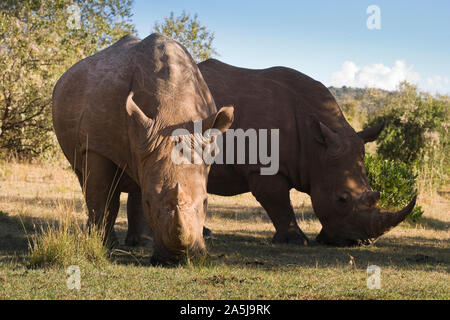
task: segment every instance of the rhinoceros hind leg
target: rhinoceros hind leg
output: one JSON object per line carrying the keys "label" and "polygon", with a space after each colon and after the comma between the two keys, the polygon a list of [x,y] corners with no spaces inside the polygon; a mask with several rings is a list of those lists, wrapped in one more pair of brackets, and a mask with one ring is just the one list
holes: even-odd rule
{"label": "rhinoceros hind leg", "polygon": [[152,231],[147,222],[143,213],[142,204],[142,198],[140,192],[130,192],[128,195],[127,206],[127,210],[128,228],[127,235],[125,241],[125,245],[130,246],[147,246],[151,244]]}
{"label": "rhinoceros hind leg", "polygon": [[248,180],[250,189],[252,193],[268,214],[272,221],[276,230],[273,240],[276,243],[290,243],[300,245],[307,245],[309,241],[305,234],[301,230],[297,224],[294,212],[290,200],[289,192],[290,188],[287,179],[283,176],[279,174],[271,176],[266,176],[253,173],[255,174],[250,175]]}
{"label": "rhinoceros hind leg", "polygon": [[111,248],[117,246],[118,242],[113,228],[119,210],[120,202],[120,190],[118,190],[118,180],[120,176],[120,169],[111,161],[93,152],[89,152],[83,163],[82,174],[77,173],[81,186],[84,192],[88,211],[88,225],[90,228],[94,226],[98,228],[104,228],[104,244]]}

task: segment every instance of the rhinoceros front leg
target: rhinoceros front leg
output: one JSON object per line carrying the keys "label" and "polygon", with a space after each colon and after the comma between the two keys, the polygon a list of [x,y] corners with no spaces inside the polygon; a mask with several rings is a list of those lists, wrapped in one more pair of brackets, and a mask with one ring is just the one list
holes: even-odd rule
{"label": "rhinoceros front leg", "polygon": [[142,197],[140,192],[130,192],[128,195],[127,206],[127,210],[128,228],[127,235],[124,243],[128,246],[144,246],[149,245],[150,239],[152,236],[152,232],[150,227],[144,216],[142,206]]}
{"label": "rhinoceros front leg", "polygon": [[96,226],[98,228],[104,228],[104,243],[109,247],[115,247],[118,243],[114,230],[114,225],[118,212],[120,204],[120,192],[118,189],[118,180],[120,176],[120,171],[114,163],[107,159],[93,152],[89,152],[83,163],[83,169],[81,174],[77,174],[82,188],[84,190],[86,202],[88,210],[88,227]]}
{"label": "rhinoceros front leg", "polygon": [[294,211],[290,202],[289,189],[289,184],[286,178],[281,175],[266,176],[257,174],[252,174],[249,178],[249,186],[250,190],[260,204],[261,204],[268,214],[272,221],[276,230],[273,240],[276,243],[291,243],[301,245],[307,245],[309,240],[299,227],[296,221]]}

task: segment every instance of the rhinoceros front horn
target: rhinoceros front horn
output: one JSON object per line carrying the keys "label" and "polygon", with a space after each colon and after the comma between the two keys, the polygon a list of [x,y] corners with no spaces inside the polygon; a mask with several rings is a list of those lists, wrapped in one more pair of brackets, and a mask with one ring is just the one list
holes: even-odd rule
{"label": "rhinoceros front horn", "polygon": [[174,213],[172,222],[172,226],[171,235],[176,239],[182,243],[187,239],[183,239],[186,235],[186,223],[185,218],[182,211],[180,207],[183,203],[183,196],[184,194],[180,184],[177,184],[173,190],[171,190],[172,204],[174,209]]}
{"label": "rhinoceros front horn", "polygon": [[411,213],[415,205],[417,196],[414,196],[410,203],[403,209],[397,212],[388,212],[372,211],[371,217],[370,230],[368,230],[371,238],[377,238],[399,224],[401,222]]}

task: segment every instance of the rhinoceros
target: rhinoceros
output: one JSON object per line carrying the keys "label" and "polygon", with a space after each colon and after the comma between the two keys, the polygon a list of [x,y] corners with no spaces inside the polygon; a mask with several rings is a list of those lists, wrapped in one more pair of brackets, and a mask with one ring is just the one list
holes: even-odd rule
{"label": "rhinoceros", "polygon": [[364,158],[365,151],[364,144],[375,140],[383,128],[383,124],[357,132],[348,123],[334,97],[323,84],[293,69],[282,67],[254,70],[232,66],[211,58],[198,65],[217,105],[233,104],[235,108],[235,120],[230,129],[279,129],[279,169],[276,175],[260,175],[261,164],[212,164],[207,187],[209,193],[226,196],[235,195],[250,191],[268,213],[276,230],[273,240],[280,243],[308,244],[308,239],[298,226],[290,200],[289,192],[292,188],[310,195],[314,212],[322,225],[322,229],[316,239],[320,243],[342,246],[364,244],[369,244],[405,219],[415,206],[416,197],[403,209],[397,212],[385,212],[376,207],[381,193],[371,190],[365,171]]}
{"label": "rhinoceros", "polygon": [[155,33],[142,40],[132,36],[126,36],[111,46],[77,63],[64,73],[55,86],[53,94],[53,123],[58,142],[74,170],[84,191],[88,212],[88,226],[105,227],[105,242],[113,245],[115,237],[113,226],[118,213],[121,192],[129,193],[127,207],[130,214],[140,214],[146,220],[137,218],[138,224],[126,240],[133,243],[133,232],[139,233],[146,225],[153,231],[154,253],[151,261],[164,263],[179,261],[188,254],[192,256],[205,254],[206,250],[202,233],[207,207],[207,178],[210,166],[204,162],[176,164],[170,157],[177,141],[171,136],[175,129],[183,128],[193,133],[193,123],[200,123],[203,130],[215,129],[223,133],[233,122],[233,106],[225,106],[218,111],[208,88],[196,64],[184,47],[177,42],[163,35]]}

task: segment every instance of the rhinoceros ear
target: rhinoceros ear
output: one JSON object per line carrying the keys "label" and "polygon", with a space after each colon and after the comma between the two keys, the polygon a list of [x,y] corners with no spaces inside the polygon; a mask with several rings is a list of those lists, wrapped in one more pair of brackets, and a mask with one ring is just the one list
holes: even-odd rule
{"label": "rhinoceros ear", "polygon": [[210,116],[202,121],[202,128],[203,132],[210,129],[216,129],[223,133],[232,125],[234,118],[234,108],[232,105],[228,105],[222,107],[217,113]]}
{"label": "rhinoceros ear", "polygon": [[385,124],[384,120],[381,124],[370,127],[363,130],[357,133],[358,135],[365,143],[374,141],[376,140],[383,129],[385,125]]}
{"label": "rhinoceros ear", "polygon": [[132,92],[131,91],[127,99],[126,106],[126,110],[128,114],[133,120],[136,124],[137,126],[146,128],[147,129],[151,127],[153,123],[153,120],[147,117],[142,111],[136,104],[133,99],[134,93]]}
{"label": "rhinoceros ear", "polygon": [[341,144],[341,140],[337,133],[336,133],[329,128],[325,124],[318,120],[318,119],[315,115],[311,114],[309,117],[311,131],[313,137],[316,142],[324,146],[328,149],[331,149],[335,147],[339,148]]}
{"label": "rhinoceros ear", "polygon": [[342,143],[340,138],[339,135],[330,129],[324,124],[321,122],[319,122],[320,129],[322,136],[324,144],[330,149],[334,148],[335,149],[340,149]]}
{"label": "rhinoceros ear", "polygon": [[126,110],[129,117],[128,125],[133,135],[142,145],[148,137],[151,128],[153,124],[153,120],[147,117],[144,113],[136,104],[133,99],[134,92],[130,92],[126,102]]}

